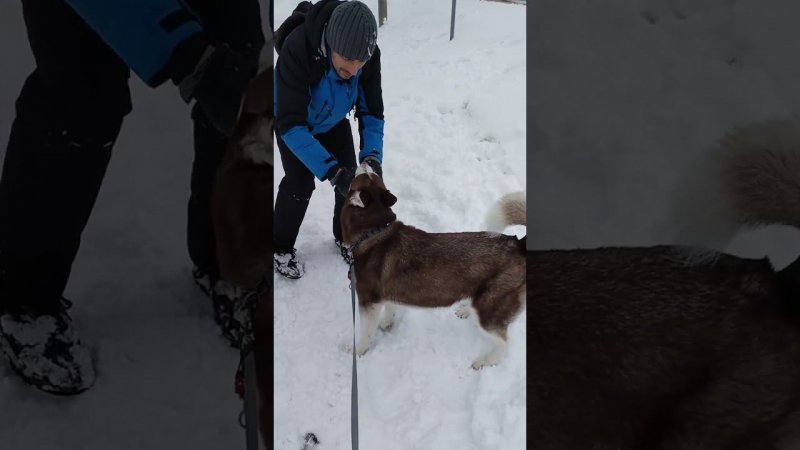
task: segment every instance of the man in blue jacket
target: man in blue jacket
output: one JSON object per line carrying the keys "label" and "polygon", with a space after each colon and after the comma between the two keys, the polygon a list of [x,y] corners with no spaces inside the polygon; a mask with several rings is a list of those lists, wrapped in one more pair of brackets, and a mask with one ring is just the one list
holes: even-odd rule
{"label": "man in blue jacket", "polygon": [[374,16],[367,6],[358,1],[322,0],[308,11],[304,22],[289,33],[282,42],[278,42],[280,54],[275,66],[276,112],[276,137],[284,172],[275,201],[274,218],[275,270],[287,278],[297,279],[304,275],[304,266],[297,258],[294,245],[317,179],[330,182],[336,191],[333,218],[333,233],[336,244],[346,262],[350,261],[348,249],[342,245],[339,215],[357,164],[352,132],[347,115],[353,108],[359,122],[360,146],[358,162],[366,161],[381,175],[384,120],[380,68],[380,51],[376,44],[377,24]]}
{"label": "man in blue jacket", "polygon": [[210,188],[227,139],[235,125],[246,85],[255,74],[264,40],[257,0],[224,1],[216,0],[22,0],[23,13],[36,68],[26,80],[16,104],[16,117],[12,125],[0,183],[0,348],[16,372],[29,383],[48,393],[75,394],[91,387],[96,377],[88,349],[80,342],[67,311],[71,303],[62,297],[82,234],[93,207],[123,121],[132,108],[128,82],[131,69],[152,88],[171,79],[185,101],[196,100],[193,111],[195,151],[188,208],[188,243],[197,281],[210,286],[216,271],[209,207]]}

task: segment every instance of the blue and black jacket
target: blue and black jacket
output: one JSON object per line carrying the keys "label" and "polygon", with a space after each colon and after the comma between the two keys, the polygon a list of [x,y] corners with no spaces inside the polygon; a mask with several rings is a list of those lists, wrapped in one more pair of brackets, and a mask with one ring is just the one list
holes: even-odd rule
{"label": "blue and black jacket", "polygon": [[[168,79],[171,59],[175,51],[184,43],[203,32],[210,38],[221,39],[243,54],[253,53],[255,59],[264,43],[259,14],[258,1],[187,0],[65,0],[68,5],[88,24],[145,83],[152,87],[158,86]],[[188,62],[194,65],[200,54],[194,54],[195,60]]]}
{"label": "blue and black jacket", "polygon": [[333,10],[342,1],[324,0],[314,5],[308,13],[304,22],[288,34],[281,48],[280,55],[275,65],[275,100],[276,132],[289,148],[318,179],[324,180],[326,175],[337,163],[335,159],[314,136],[328,131],[341,121],[355,106],[355,115],[359,123],[360,145],[359,162],[368,156],[374,156],[382,162],[384,120],[380,68],[380,49],[376,47],[373,55],[356,75],[349,80],[340,79],[330,61],[330,51],[324,48],[323,38],[325,26]]}

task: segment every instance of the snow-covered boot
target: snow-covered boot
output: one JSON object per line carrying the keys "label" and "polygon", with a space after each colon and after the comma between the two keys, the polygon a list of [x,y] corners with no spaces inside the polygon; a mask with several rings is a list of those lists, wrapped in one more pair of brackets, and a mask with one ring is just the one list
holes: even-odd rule
{"label": "snow-covered boot", "polygon": [[72,319],[66,311],[72,303],[62,298],[57,308],[52,311],[42,312],[0,312],[0,348],[10,362],[12,368],[28,383],[45,392],[61,395],[71,395],[80,393],[91,387],[95,381],[95,370],[89,349],[82,345],[73,327]]}
{"label": "snow-covered boot", "polygon": [[225,282],[219,281],[215,286],[212,296],[215,304],[220,306],[219,310],[225,314],[220,316],[220,325],[223,337],[227,339],[233,347],[240,349],[243,341],[252,335],[252,317],[257,299],[257,292],[253,291],[244,291],[240,289],[234,288]]}
{"label": "snow-covered boot", "polygon": [[289,252],[274,253],[274,258],[275,270],[281,275],[287,278],[294,279],[300,279],[304,274],[304,266],[297,258],[295,249]]}
{"label": "snow-covered boot", "polygon": [[223,296],[219,296],[215,294],[215,287],[218,282],[212,278],[209,274],[195,266],[192,271],[192,275],[195,283],[203,293],[211,299],[212,303],[212,309],[214,322],[222,328],[224,335],[224,330],[230,320],[231,308],[229,300]]}

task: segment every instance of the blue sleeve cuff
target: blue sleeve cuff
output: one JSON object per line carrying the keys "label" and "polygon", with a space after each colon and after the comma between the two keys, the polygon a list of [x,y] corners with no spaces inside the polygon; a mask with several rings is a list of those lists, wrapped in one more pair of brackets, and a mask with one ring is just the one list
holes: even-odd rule
{"label": "blue sleeve cuff", "polygon": [[336,160],[304,126],[297,126],[290,129],[285,133],[281,135],[281,137],[289,149],[319,180],[323,180],[330,168],[337,164]]}
{"label": "blue sleeve cuff", "polygon": [[382,163],[384,124],[383,120],[371,115],[363,115],[360,119],[363,125],[361,138],[362,142],[361,149],[359,153],[359,162],[369,156],[374,156]]}

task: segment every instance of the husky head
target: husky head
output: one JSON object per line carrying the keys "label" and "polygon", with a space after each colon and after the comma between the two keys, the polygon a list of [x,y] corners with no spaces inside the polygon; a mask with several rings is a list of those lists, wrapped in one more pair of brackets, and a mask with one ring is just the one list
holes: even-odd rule
{"label": "husky head", "polygon": [[397,199],[385,186],[382,179],[371,168],[368,164],[362,163],[356,171],[342,209],[340,221],[342,228],[344,244],[351,245],[362,233],[396,220],[396,216],[390,208],[396,203]]}

